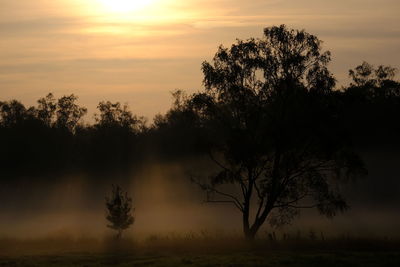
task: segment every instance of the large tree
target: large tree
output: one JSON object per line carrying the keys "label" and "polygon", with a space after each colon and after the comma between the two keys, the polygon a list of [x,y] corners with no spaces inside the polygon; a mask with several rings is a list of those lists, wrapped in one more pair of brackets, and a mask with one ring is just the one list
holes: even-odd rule
{"label": "large tree", "polygon": [[316,207],[322,214],[333,216],[339,211],[345,210],[348,206],[337,189],[337,185],[342,179],[363,171],[362,163],[357,156],[350,148],[338,114],[334,91],[335,80],[327,68],[330,58],[330,52],[322,52],[320,39],[304,31],[292,30],[283,25],[264,29],[264,38],[259,39],[239,40],[229,48],[220,46],[211,63],[205,61],[202,66],[204,77],[205,91],[193,95],[187,102],[187,107],[200,116],[199,125],[207,134],[204,138],[208,143],[210,157],[219,170],[209,176],[206,181],[198,177],[193,179],[207,192],[207,201],[233,203],[242,214],[243,230],[246,238],[253,239],[262,225],[267,221],[274,225],[278,225],[289,222],[303,208]]}

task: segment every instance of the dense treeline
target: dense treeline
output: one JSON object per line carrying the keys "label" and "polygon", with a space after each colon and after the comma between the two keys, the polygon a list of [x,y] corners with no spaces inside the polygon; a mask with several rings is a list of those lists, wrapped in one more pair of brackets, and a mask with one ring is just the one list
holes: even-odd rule
{"label": "dense treeline", "polygon": [[[205,152],[204,140],[197,138],[201,129],[196,128],[196,114],[186,106],[189,97],[183,91],[178,91],[173,94],[175,101],[171,109],[164,115],[157,115],[152,125],[146,125],[145,119],[132,114],[128,107],[119,103],[100,102],[98,106],[99,113],[95,115],[95,123],[89,124],[82,122],[87,109],[77,104],[78,98],[74,95],[64,96],[56,100],[51,93],[37,101],[37,107],[26,107],[20,102],[16,100],[0,102],[0,136],[2,144],[0,157],[2,177],[43,175],[47,173],[71,171],[126,171],[149,155],[164,158],[176,157]],[[400,132],[399,118],[400,112],[400,83],[394,79],[395,69],[383,66],[376,68],[365,62],[349,72],[353,81],[349,86],[335,91],[330,97],[336,107],[347,130],[351,134],[353,142],[359,145],[366,146],[373,144],[394,144]]]}
{"label": "dense treeline", "polygon": [[[175,100],[170,110],[165,115],[157,115],[151,125],[146,125],[146,120],[131,113],[126,105],[107,101],[98,103],[98,111],[93,124],[84,123],[83,118],[88,110],[77,103],[77,96],[71,95],[55,99],[51,93],[37,101],[37,106],[27,107],[17,100],[0,102],[0,138],[1,142],[0,167],[2,178],[21,176],[42,176],[48,174],[80,171],[95,172],[122,172],[127,171],[149,157],[166,158],[183,157],[199,153],[207,153],[207,146],[218,137],[206,133],[199,125],[199,111],[188,107],[193,101],[193,96],[188,96],[180,90],[172,94]],[[350,134],[353,144],[364,147],[373,144],[388,144],[393,145],[397,142],[400,131],[399,117],[400,113],[400,83],[395,80],[395,69],[387,66],[374,67],[366,62],[349,72],[352,82],[349,86],[335,90],[321,101],[329,101],[343,125],[344,129]]]}
{"label": "dense treeline", "polygon": [[139,136],[146,132],[143,118],[138,118],[129,111],[127,105],[123,106],[119,103],[100,102],[98,108],[100,112],[96,117],[93,125],[83,123],[82,118],[87,112],[86,108],[78,106],[76,95],[64,96],[56,100],[50,92],[46,97],[39,99],[37,106],[27,108],[21,103],[16,100],[0,103],[0,118],[1,123],[0,134],[2,142],[1,165],[2,177],[45,175],[49,173],[64,173],[70,171],[101,171],[126,168],[130,167],[136,155]]}
{"label": "dense treeline", "polygon": [[379,66],[376,68],[364,61],[362,64],[354,69],[349,71],[349,75],[352,79],[352,83],[341,91],[337,92],[341,103],[343,121],[346,122],[346,127],[352,136],[352,140],[360,146],[367,147],[373,145],[389,145],[394,146],[400,143],[398,138],[400,131],[400,83],[395,79],[396,69],[388,66]]}

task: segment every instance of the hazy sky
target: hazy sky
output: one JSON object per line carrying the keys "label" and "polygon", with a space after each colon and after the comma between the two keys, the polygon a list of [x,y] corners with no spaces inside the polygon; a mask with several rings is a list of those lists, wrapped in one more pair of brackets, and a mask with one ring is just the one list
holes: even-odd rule
{"label": "hazy sky", "polygon": [[347,83],[347,70],[366,60],[373,64],[387,64],[400,68],[400,0],[394,0],[248,0],[37,0],[0,0],[0,100],[18,99],[31,106],[38,98],[52,91],[57,97],[75,92],[80,98],[80,103],[86,106],[92,114],[98,102],[104,100],[127,102],[135,113],[150,117],[159,112],[165,112],[171,103],[169,92],[175,89],[200,90],[202,86],[201,62],[212,58],[219,44],[229,45],[237,38],[261,37],[263,28],[274,25],[286,24],[290,27],[304,29],[324,40],[324,47],[333,53],[331,69],[342,84]]}

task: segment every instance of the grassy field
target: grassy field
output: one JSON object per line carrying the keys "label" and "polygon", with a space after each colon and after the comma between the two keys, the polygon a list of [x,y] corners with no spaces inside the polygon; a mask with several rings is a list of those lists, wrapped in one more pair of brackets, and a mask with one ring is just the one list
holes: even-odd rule
{"label": "grassy field", "polygon": [[220,253],[198,254],[187,253],[185,254],[175,254],[151,253],[143,255],[137,255],[133,253],[120,254],[94,253],[68,253],[56,255],[42,255],[11,257],[3,257],[0,261],[0,266],[111,266],[214,266],[325,266],[323,267],[334,266],[400,266],[400,253],[396,252],[358,252],[338,251],[334,252],[320,251],[295,252],[289,251],[273,251],[262,253],[243,252],[237,253]]}
{"label": "grassy field", "polygon": [[245,242],[239,239],[222,239],[174,238],[162,238],[153,236],[144,241],[138,242],[127,240],[117,242],[112,240],[78,239],[56,239],[26,240],[4,239],[0,241],[0,266],[321,266],[325,267],[336,266],[400,266],[400,245],[399,241],[355,239],[309,240],[260,240],[250,243]]}

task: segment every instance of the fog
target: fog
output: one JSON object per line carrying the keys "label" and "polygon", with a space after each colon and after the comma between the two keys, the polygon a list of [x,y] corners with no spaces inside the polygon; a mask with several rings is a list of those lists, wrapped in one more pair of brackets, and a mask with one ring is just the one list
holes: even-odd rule
{"label": "fog", "polygon": [[[113,235],[113,231],[106,227],[105,212],[105,196],[110,193],[112,184],[120,184],[133,199],[135,223],[126,232],[127,236],[140,239],[159,234],[183,234],[193,232],[223,233],[233,235],[241,235],[241,213],[232,205],[224,203],[213,204],[204,202],[205,196],[199,187],[189,180],[190,173],[206,173],[214,167],[205,157],[176,162],[170,161],[150,160],[138,167],[128,175],[96,177],[86,174],[69,175],[40,179],[21,178],[12,182],[2,182],[0,200],[2,204],[0,208],[0,237],[35,238],[39,237],[62,236],[102,238]],[[400,211],[399,153],[389,149],[374,149],[374,152],[361,152],[370,174],[361,180],[351,181],[343,188],[351,209],[331,219],[320,216],[316,211],[306,210],[289,225],[274,230],[267,223],[260,232],[260,237],[271,231],[280,233],[300,231],[306,233],[311,230],[333,236],[346,235],[372,237],[399,237]]]}

